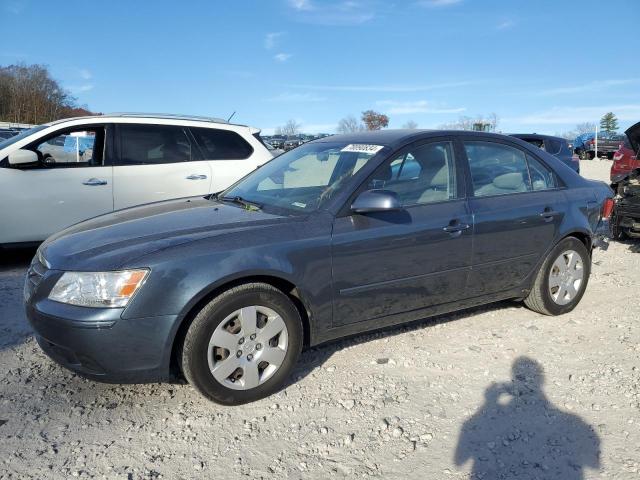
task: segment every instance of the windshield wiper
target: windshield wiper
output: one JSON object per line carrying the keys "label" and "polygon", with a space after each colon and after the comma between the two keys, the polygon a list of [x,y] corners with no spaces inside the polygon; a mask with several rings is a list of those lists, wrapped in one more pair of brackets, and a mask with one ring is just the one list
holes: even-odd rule
{"label": "windshield wiper", "polygon": [[245,199],[240,196],[228,197],[220,197],[216,196],[215,198],[218,200],[223,201],[234,203],[240,205],[244,208],[248,210],[258,210],[262,209],[262,205],[256,202],[251,201]]}

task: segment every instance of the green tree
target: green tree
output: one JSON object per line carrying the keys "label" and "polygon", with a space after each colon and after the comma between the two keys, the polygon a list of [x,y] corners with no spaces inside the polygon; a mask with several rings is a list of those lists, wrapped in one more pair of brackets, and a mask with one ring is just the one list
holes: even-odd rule
{"label": "green tree", "polygon": [[618,122],[617,118],[613,112],[609,112],[602,117],[600,121],[600,127],[601,131],[609,133],[615,133],[618,129]]}

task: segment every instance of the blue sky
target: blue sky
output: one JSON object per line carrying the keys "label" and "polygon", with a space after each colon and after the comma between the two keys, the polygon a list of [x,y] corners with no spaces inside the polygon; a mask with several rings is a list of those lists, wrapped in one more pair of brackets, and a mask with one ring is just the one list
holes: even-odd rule
{"label": "blue sky", "polygon": [[293,118],[308,132],[333,132],[339,119],[371,108],[389,114],[392,129],[413,120],[422,128],[434,128],[465,115],[471,117],[496,112],[501,131],[555,133],[573,129],[577,123],[596,120],[609,110],[617,114],[623,127],[640,120],[640,63],[636,60],[640,41],[640,0],[581,1],[521,0],[411,0],[407,1],[341,0],[125,1],[94,2],[72,1],[0,0],[4,42],[0,42],[0,65],[18,62],[47,64],[56,78],[91,110],[104,112],[125,111],[166,112],[226,117],[236,110],[235,121],[256,126],[268,133]]}

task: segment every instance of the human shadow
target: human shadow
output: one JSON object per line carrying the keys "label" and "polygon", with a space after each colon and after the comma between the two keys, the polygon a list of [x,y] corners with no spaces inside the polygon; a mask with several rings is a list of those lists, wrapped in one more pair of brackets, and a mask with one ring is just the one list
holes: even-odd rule
{"label": "human shadow", "polygon": [[512,380],[507,383],[492,383],[485,391],[485,402],[472,417],[465,422],[460,433],[454,459],[455,465],[460,466],[470,460],[473,462],[471,473],[472,479],[541,479],[579,480],[584,478],[584,468],[600,468],[600,440],[594,429],[578,416],[560,410],[552,404],[543,392],[544,373],[540,363],[527,357],[520,357],[512,364]]}

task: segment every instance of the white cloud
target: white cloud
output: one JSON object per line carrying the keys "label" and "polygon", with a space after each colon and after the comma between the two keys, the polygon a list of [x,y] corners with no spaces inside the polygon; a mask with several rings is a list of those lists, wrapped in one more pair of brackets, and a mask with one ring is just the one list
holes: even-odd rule
{"label": "white cloud", "polygon": [[509,29],[515,26],[516,25],[515,21],[511,20],[510,18],[499,23],[496,27],[499,30],[504,30]]}
{"label": "white cloud", "polygon": [[273,49],[276,45],[280,37],[284,36],[284,32],[273,32],[265,34],[264,47],[268,50]]}
{"label": "white cloud", "polygon": [[388,100],[384,101],[377,101],[376,105],[383,108],[386,113],[393,114],[413,114],[418,113],[441,114],[460,113],[464,112],[467,108],[453,108],[433,106],[431,103],[425,100],[413,101],[395,101]]}
{"label": "white cloud", "polygon": [[540,95],[563,95],[596,91],[604,90],[608,88],[613,87],[639,83],[640,79],[610,79],[608,80],[596,81],[588,82],[583,84],[570,86],[547,89],[539,92]]}
{"label": "white cloud", "polygon": [[346,1],[342,0],[338,1],[325,2],[320,5],[307,0],[289,0],[289,4],[294,11],[294,18],[299,21],[306,23],[329,26],[350,26],[363,24],[375,18],[375,10],[378,2],[370,0],[366,2],[350,0]]}
{"label": "white cloud", "polygon": [[504,123],[523,125],[567,124],[575,124],[588,121],[597,122],[606,112],[614,112],[620,121],[636,121],[640,116],[640,104],[621,104],[617,105],[606,105],[586,107],[554,107],[548,110],[524,115],[518,117],[504,118]]}
{"label": "white cloud", "polygon": [[313,10],[314,8],[310,0],[289,0],[289,5],[296,10],[301,11],[306,11]]}
{"label": "white cloud", "polygon": [[292,56],[292,54],[284,53],[279,53],[273,56],[274,60],[278,61],[279,62],[285,62],[289,60]]}
{"label": "white cloud", "polygon": [[462,3],[463,0],[423,0],[416,2],[417,5],[431,8],[436,7],[444,7],[451,6]]}
{"label": "white cloud", "polygon": [[87,92],[93,89],[95,85],[91,84],[81,84],[83,85],[78,85],[70,86],[68,87],[71,92],[74,93],[82,93]]}
{"label": "white cloud", "polygon": [[460,87],[467,86],[477,82],[463,81],[454,82],[435,84],[411,85],[316,85],[296,84],[286,85],[290,88],[296,88],[312,90],[333,91],[356,92],[367,92],[408,93]]}
{"label": "white cloud", "polygon": [[312,93],[282,93],[274,97],[268,98],[267,101],[274,102],[322,102],[327,99]]}
{"label": "white cloud", "polygon": [[88,69],[84,69],[84,68],[79,70],[79,75],[82,79],[87,80],[91,79],[92,78],[92,74]]}

